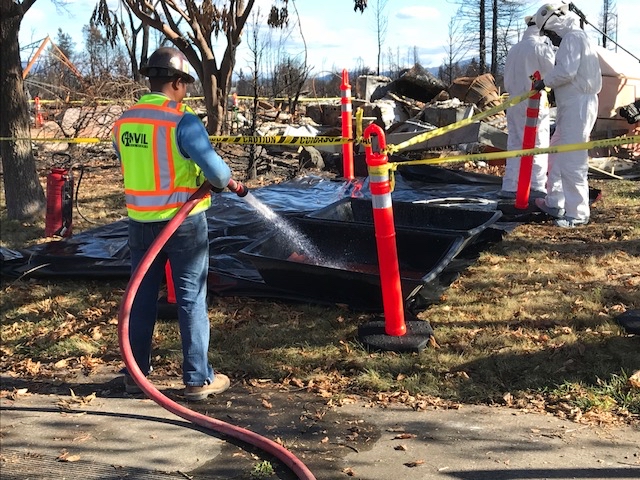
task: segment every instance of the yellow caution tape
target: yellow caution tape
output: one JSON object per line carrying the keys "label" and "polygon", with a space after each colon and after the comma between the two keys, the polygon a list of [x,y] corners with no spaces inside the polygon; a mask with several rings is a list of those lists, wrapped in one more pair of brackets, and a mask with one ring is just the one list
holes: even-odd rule
{"label": "yellow caution tape", "polygon": [[504,151],[485,153],[453,156],[437,158],[396,162],[390,162],[384,165],[375,167],[370,167],[370,172],[375,171],[378,176],[386,174],[379,169],[386,169],[389,171],[391,190],[394,191],[395,181],[395,177],[394,173],[400,166],[415,165],[431,165],[447,163],[473,161],[487,161],[508,158],[550,153],[560,153],[579,150],[586,150],[592,148],[635,144],[640,143],[640,136],[623,136],[575,144],[571,144],[559,145],[551,147]]}
{"label": "yellow caution tape", "polygon": [[363,122],[364,110],[361,106],[356,109],[355,117],[356,121],[356,137],[361,137],[363,134],[363,130],[362,126]]}
{"label": "yellow caution tape", "polygon": [[[315,98],[307,97],[301,97],[297,99],[297,103],[311,102],[334,101],[340,101],[342,97],[319,97]],[[271,102],[286,102],[293,101],[293,98],[278,97],[274,98],[264,97],[258,97],[258,100],[261,100]],[[247,100],[252,100],[255,98],[251,96],[239,96],[236,98]]]}
{"label": "yellow caution tape", "polygon": [[493,115],[527,99],[538,92],[535,90],[531,90],[519,96],[511,98],[507,101],[488,110],[481,112],[474,116],[446,126],[425,133],[411,138],[397,145],[387,145],[385,152],[391,154],[413,145],[420,143],[473,123]]}
{"label": "yellow caution tape", "polygon": [[[314,137],[306,136],[211,136],[209,138],[212,143],[222,143],[241,144],[270,145],[337,145],[349,143],[351,139],[342,137],[326,136],[316,136]],[[32,138],[22,138],[0,137],[0,141],[21,141],[44,142],[77,143],[102,143],[111,142],[111,139],[91,138],[40,138],[36,137]]]}
{"label": "yellow caution tape", "polygon": [[395,187],[395,177],[392,173],[394,169],[389,167],[393,164],[387,163],[389,164],[374,166],[368,166],[368,171],[369,175],[377,176],[381,177],[388,176],[390,184],[390,190],[393,191]]}
{"label": "yellow caution tape", "polygon": [[250,144],[263,145],[338,145],[351,142],[352,140],[344,137],[324,136],[316,136],[312,137],[306,136],[210,136],[209,138],[212,143]]}
{"label": "yellow caution tape", "polygon": [[[127,103],[117,99],[108,99],[96,100],[94,99],[85,101],[81,100],[74,100],[66,101],[59,99],[52,100],[42,99],[38,102],[41,104],[54,104],[77,105],[91,104],[92,103],[102,104]],[[302,97],[297,99],[298,103],[316,102],[335,101],[340,101],[342,97],[320,97],[316,98]],[[277,102],[284,101],[291,101],[294,99],[286,98],[280,98],[258,97],[258,100],[263,101]],[[206,98],[202,96],[192,96],[183,98],[183,101],[188,101],[203,100]],[[238,99],[247,100],[253,100],[254,96],[237,96]],[[34,99],[29,99],[28,103],[34,103]],[[230,94],[227,98],[231,98]]]}
{"label": "yellow caution tape", "polygon": [[[38,102],[43,105],[48,104],[76,105],[87,105],[94,104],[103,105],[108,104],[125,103],[120,100],[101,99],[91,99],[86,101],[78,100],[74,100],[66,101],[58,99],[50,100],[43,99]],[[35,100],[28,100],[29,103],[35,103]]]}
{"label": "yellow caution tape", "polygon": [[550,147],[541,147],[530,149],[513,150],[485,153],[453,156],[418,160],[414,160],[398,162],[389,162],[390,169],[395,170],[400,166],[411,165],[428,165],[448,163],[468,161],[487,161],[506,158],[518,157],[541,154],[558,153],[580,150],[586,150],[598,147],[607,147],[621,145],[627,145],[640,143],[640,135],[633,136],[624,136],[598,140],[588,142],[573,144],[558,145]]}
{"label": "yellow caution tape", "polygon": [[356,110],[355,120],[356,118],[356,129],[354,143],[356,144],[360,144],[364,141],[363,134],[363,122],[364,110],[362,107],[358,107]]}
{"label": "yellow caution tape", "polygon": [[42,142],[46,142],[75,143],[102,143],[111,142],[111,139],[103,139],[95,137],[77,138],[41,138],[35,137],[31,138],[25,137],[21,138],[5,137],[0,137],[0,141],[21,141]]}
{"label": "yellow caution tape", "polygon": [[368,166],[368,172],[370,175],[379,176],[386,176],[388,173],[389,168],[385,165],[378,165],[376,166]]}

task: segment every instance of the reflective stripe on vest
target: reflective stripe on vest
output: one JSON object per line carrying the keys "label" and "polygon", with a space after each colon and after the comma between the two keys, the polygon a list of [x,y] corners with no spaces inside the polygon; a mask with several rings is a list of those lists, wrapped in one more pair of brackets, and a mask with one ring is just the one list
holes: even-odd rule
{"label": "reflective stripe on vest", "polygon": [[[191,160],[184,157],[177,146],[176,135],[177,125],[187,111],[193,113],[185,105],[169,100],[162,94],[149,94],[142,97],[138,103],[125,112],[115,124],[112,133],[114,145],[119,153],[125,185],[125,195],[129,217],[138,221],[159,221],[172,218],[179,209],[198,188],[204,180],[201,169]],[[201,212],[210,206],[210,196],[206,195],[196,206],[190,214]]]}

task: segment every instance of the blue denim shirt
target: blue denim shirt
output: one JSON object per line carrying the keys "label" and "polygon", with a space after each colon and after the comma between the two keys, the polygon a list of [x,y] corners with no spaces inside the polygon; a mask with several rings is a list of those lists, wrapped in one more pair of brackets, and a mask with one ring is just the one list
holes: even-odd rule
{"label": "blue denim shirt", "polygon": [[187,158],[192,160],[200,167],[211,184],[217,188],[225,188],[231,178],[231,171],[229,167],[211,145],[208,134],[201,120],[194,114],[186,113],[180,121],[177,127],[176,133],[177,143],[181,153]]}

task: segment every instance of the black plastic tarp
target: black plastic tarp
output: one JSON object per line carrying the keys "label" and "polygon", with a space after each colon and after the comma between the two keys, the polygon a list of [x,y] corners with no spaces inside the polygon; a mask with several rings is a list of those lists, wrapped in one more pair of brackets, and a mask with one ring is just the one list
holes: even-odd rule
{"label": "black plastic tarp", "polygon": [[[68,238],[18,250],[0,249],[2,264],[0,271],[3,277],[44,278],[83,278],[128,277],[131,272],[127,242],[127,219],[116,222],[83,232]],[[216,294],[260,296],[314,301],[312,298],[299,297],[294,291],[282,291],[266,285],[257,269],[239,251],[273,231],[273,222],[266,219],[244,200],[229,192],[213,196],[213,205],[207,212],[210,243],[210,260],[209,290]],[[494,210],[502,207],[496,196],[501,184],[498,177],[447,171],[438,167],[413,168],[395,176],[393,199],[399,201],[432,201],[445,203],[457,203],[457,207]],[[251,194],[282,217],[299,217],[327,206],[345,197],[357,197],[370,198],[367,178],[359,178],[355,181],[332,180],[317,176],[307,176],[253,190]],[[515,223],[496,223],[480,242],[474,243],[474,249],[453,260],[441,279],[441,285],[444,289],[477,255],[489,243],[500,240],[503,232],[511,228]],[[521,213],[528,215],[538,215],[532,209]],[[503,219],[521,221],[521,217],[507,217]],[[427,298],[437,296],[438,292],[431,292]]]}

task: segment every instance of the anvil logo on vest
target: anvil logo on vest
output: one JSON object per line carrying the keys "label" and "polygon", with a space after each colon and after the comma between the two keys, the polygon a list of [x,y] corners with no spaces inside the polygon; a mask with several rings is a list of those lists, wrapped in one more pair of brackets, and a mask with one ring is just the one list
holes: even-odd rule
{"label": "anvil logo on vest", "polygon": [[121,136],[121,141],[125,146],[130,147],[140,147],[147,148],[148,144],[146,134],[142,133],[131,133],[124,131]]}

